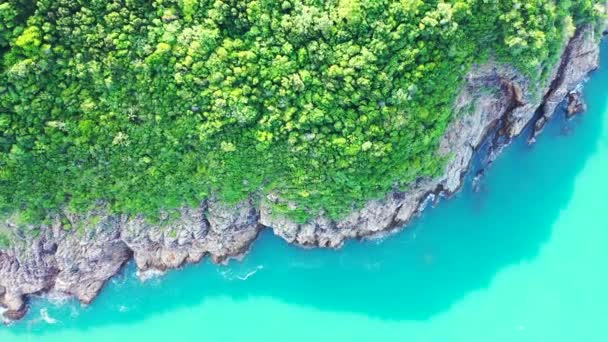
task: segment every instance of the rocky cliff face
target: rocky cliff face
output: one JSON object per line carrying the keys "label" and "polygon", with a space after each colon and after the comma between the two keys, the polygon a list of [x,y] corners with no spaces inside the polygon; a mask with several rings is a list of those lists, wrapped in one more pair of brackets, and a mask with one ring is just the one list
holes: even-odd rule
{"label": "rocky cliff face", "polygon": [[[0,231],[12,231],[17,240],[10,248],[0,251],[0,306],[6,307],[5,317],[12,320],[19,319],[26,313],[28,296],[46,293],[59,293],[76,297],[84,303],[91,303],[107,280],[117,273],[132,257],[140,271],[173,269],[187,263],[198,262],[207,255],[217,262],[243,255],[263,228],[267,227],[289,242],[308,247],[340,247],[346,239],[374,237],[400,229],[422,209],[427,201],[441,194],[449,195],[457,191],[477,149],[487,139],[491,139],[490,161],[513,136],[520,134],[526,125],[534,120],[537,134],[564,98],[582,82],[588,73],[598,67],[599,59],[598,37],[590,26],[578,30],[565,49],[560,62],[553,71],[550,84],[542,86],[531,83],[512,68],[491,63],[474,67],[467,77],[465,85],[455,104],[456,116],[440,145],[439,153],[453,156],[442,176],[434,179],[421,179],[404,192],[395,191],[383,199],[371,201],[342,220],[336,221],[320,216],[302,225],[274,213],[271,204],[279,199],[271,195],[256,203],[251,200],[229,208],[214,200],[206,201],[196,208],[183,208],[179,218],[153,225],[138,217],[109,215],[102,209],[83,215],[66,213],[52,219],[50,224],[39,227],[18,226],[14,217],[0,223]],[[25,231],[39,231],[38,236],[19,233]]]}
{"label": "rocky cliff face", "polygon": [[[179,218],[153,226],[140,217],[130,217],[109,215],[102,209],[79,216],[68,213],[53,218],[52,223],[41,227],[18,227],[9,220],[0,224],[14,231],[40,231],[41,235],[34,237],[23,236],[14,246],[0,253],[0,304],[9,309],[3,315],[10,320],[20,319],[26,312],[26,296],[47,293],[74,296],[86,305],[95,298],[107,280],[120,271],[121,267],[133,257],[140,271],[162,270],[179,267],[184,264],[198,262],[208,254],[216,263],[244,254],[255,239],[260,229],[258,222],[258,212],[251,203],[246,202],[233,207],[226,207],[215,201],[207,201],[197,208],[183,208]],[[87,227],[79,230],[74,227]]]}
{"label": "rocky cliff face", "polygon": [[546,122],[567,94],[583,81],[589,72],[597,68],[599,64],[599,50],[598,39],[592,27],[580,28],[565,48],[561,59],[552,72],[552,81],[545,85],[530,84],[527,78],[508,66],[491,63],[474,67],[467,77],[467,82],[455,104],[456,117],[440,144],[439,153],[446,156],[453,154],[444,174],[437,179],[421,179],[406,192],[393,192],[383,199],[368,202],[362,209],[353,212],[343,220],[333,221],[323,217],[318,217],[305,224],[297,224],[285,218],[273,215],[270,202],[278,200],[270,196],[261,203],[260,224],[272,228],[275,233],[290,242],[305,246],[340,247],[346,239],[375,236],[403,226],[416,214],[429,195],[445,194],[450,195],[459,189],[462,179],[475,152],[490,132],[494,132],[494,145],[490,152],[495,156],[510,139],[520,134],[527,125],[538,116],[538,121]]}

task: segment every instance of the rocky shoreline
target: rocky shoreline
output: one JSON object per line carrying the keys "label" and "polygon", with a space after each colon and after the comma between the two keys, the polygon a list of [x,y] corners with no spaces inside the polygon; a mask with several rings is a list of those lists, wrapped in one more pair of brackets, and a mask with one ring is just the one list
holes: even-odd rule
{"label": "rocky shoreline", "polygon": [[[474,67],[467,76],[466,83],[455,104],[455,117],[440,145],[439,154],[453,156],[441,178],[419,180],[406,191],[394,191],[383,199],[370,201],[362,208],[356,210],[342,220],[336,221],[320,216],[304,224],[299,224],[272,212],[272,203],[280,200],[272,194],[262,199],[250,199],[235,206],[228,207],[213,199],[205,201],[198,208],[183,208],[179,218],[152,225],[142,218],[107,214],[101,204],[98,210],[81,215],[65,212],[52,219],[50,223],[39,227],[17,226],[14,216],[0,223],[0,231],[12,231],[16,241],[8,248],[0,251],[0,308],[4,306],[3,315],[7,320],[18,320],[26,314],[28,297],[47,293],[72,296],[87,304],[93,301],[106,282],[133,258],[140,273],[169,270],[210,257],[218,263],[244,255],[263,229],[269,229],[287,241],[305,247],[323,247],[338,248],[348,239],[373,238],[399,230],[421,211],[429,201],[457,192],[474,156],[485,143],[489,142],[486,162],[493,161],[503,148],[529,124],[533,124],[534,132],[530,138],[532,143],[564,99],[569,99],[568,112],[575,113],[585,109],[580,94],[573,93],[590,72],[599,66],[599,39],[593,26],[580,27],[566,46],[546,85],[530,84],[526,78],[510,67],[491,63]],[[40,234],[26,234],[29,230]]]}

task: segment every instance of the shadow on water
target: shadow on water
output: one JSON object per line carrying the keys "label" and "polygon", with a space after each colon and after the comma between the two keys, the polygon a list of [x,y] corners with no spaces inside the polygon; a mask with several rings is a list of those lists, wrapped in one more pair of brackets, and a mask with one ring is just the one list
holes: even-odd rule
{"label": "shadow on water", "polygon": [[[269,297],[291,304],[311,307],[326,311],[352,312],[389,320],[425,320],[448,309],[470,292],[487,287],[496,273],[506,267],[533,259],[551,236],[552,226],[571,199],[577,176],[596,149],[605,115],[608,89],[602,87],[608,78],[608,62],[604,59],[602,68],[585,88],[590,110],[587,114],[567,123],[559,115],[553,120],[535,146],[530,149],[521,138],[507,149],[486,174],[482,193],[473,193],[469,182],[456,197],[427,212],[405,231],[380,242],[352,242],[340,251],[299,249],[288,245],[268,232],[264,233],[256,243],[251,254],[242,262],[234,262],[227,266],[212,266],[208,262],[171,273],[160,279],[141,284],[133,275],[133,266],[111,282],[92,306],[84,308],[73,302],[55,307],[40,299],[34,302],[29,319],[12,327],[14,333],[25,332],[39,333],[70,328],[83,329],[114,324],[126,324],[179,309],[198,305],[208,299],[222,297],[243,300],[250,298]],[[41,309],[63,322],[54,325],[31,324],[40,318]],[[608,53],[608,44],[603,43],[603,50]],[[564,137],[564,130],[572,132]]]}

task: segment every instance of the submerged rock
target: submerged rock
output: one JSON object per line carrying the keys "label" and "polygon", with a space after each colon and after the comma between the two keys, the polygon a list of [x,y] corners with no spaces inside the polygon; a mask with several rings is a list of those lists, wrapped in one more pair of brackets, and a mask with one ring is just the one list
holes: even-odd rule
{"label": "submerged rock", "polygon": [[475,193],[478,193],[482,191],[483,186],[482,182],[485,175],[485,169],[480,169],[482,170],[477,171],[472,181],[472,188]]}
{"label": "submerged rock", "polygon": [[[533,138],[540,132],[560,102],[594,69],[598,67],[599,49],[594,29],[590,26],[579,29],[564,50],[562,57],[552,74],[552,83],[544,85],[530,84],[526,78],[510,67],[493,63],[473,67],[454,106],[455,116],[440,144],[439,153],[445,156],[452,156],[443,175],[432,179],[419,179],[405,191],[394,191],[384,198],[370,201],[341,220],[333,220],[321,215],[301,224],[272,211],[274,203],[281,201],[275,194],[257,201],[250,199],[234,206],[227,206],[213,199],[201,203],[197,208],[181,208],[178,219],[152,224],[142,218],[108,214],[102,207],[81,216],[66,212],[53,218],[49,224],[35,227],[18,225],[15,216],[0,222],[0,230],[13,232],[18,237],[10,247],[0,251],[0,306],[6,307],[5,317],[12,320],[19,319],[26,313],[28,296],[50,292],[77,297],[82,303],[91,303],[107,280],[120,271],[121,267],[132,258],[142,275],[179,267],[186,263],[198,262],[207,255],[217,262],[244,255],[263,227],[267,227],[287,241],[301,246],[339,248],[347,239],[379,237],[400,229],[421,211],[430,194],[435,201],[439,194],[450,195],[457,191],[476,151],[487,138],[494,144],[487,153],[489,163],[513,137],[519,135],[537,113]],[[575,103],[573,110],[585,108]],[[22,233],[35,230],[38,234]]]}

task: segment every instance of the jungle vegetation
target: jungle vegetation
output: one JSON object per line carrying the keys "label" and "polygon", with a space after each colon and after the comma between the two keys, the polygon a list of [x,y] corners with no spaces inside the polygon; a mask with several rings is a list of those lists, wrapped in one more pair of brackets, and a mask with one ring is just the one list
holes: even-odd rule
{"label": "jungle vegetation", "polygon": [[446,160],[437,154],[438,144],[452,118],[452,104],[471,65],[492,58],[512,65],[533,79],[539,79],[554,65],[565,42],[580,25],[600,19],[598,0],[144,0],[0,0],[0,211],[4,214],[19,211],[26,220],[35,221],[62,207],[84,212],[103,202],[114,212],[155,216],[161,209],[170,210],[214,196],[232,204],[249,196],[273,193],[297,206],[284,211],[299,221],[322,212],[331,217],[340,217],[369,199],[381,197],[393,188],[404,188],[417,178],[441,174]]}

